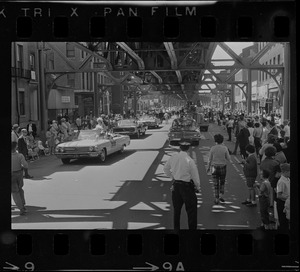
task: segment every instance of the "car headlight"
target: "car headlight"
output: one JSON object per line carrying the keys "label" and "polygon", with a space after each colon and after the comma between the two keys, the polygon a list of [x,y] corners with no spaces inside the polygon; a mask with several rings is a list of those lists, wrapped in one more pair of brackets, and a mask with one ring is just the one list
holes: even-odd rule
{"label": "car headlight", "polygon": [[89,148],[89,151],[93,151],[94,149],[93,145],[92,147],[91,145]]}
{"label": "car headlight", "polygon": [[58,152],[62,152],[60,153],[64,152],[64,149],[61,147],[56,147],[55,151]]}
{"label": "car headlight", "polygon": [[100,147],[99,146],[95,146],[94,149],[96,151],[100,151]]}

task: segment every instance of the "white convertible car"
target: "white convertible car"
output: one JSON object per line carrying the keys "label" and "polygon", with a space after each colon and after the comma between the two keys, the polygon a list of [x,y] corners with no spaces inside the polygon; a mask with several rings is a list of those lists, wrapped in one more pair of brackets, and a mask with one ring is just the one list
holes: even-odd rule
{"label": "white convertible car", "polygon": [[69,163],[71,159],[86,158],[99,158],[99,161],[103,162],[106,160],[106,156],[116,152],[122,153],[124,150],[124,148],[130,144],[130,137],[127,135],[123,135],[111,133],[104,135],[99,135],[99,132],[96,130],[81,130],[76,138],[71,141],[58,144],[55,149],[55,155],[65,164]]}

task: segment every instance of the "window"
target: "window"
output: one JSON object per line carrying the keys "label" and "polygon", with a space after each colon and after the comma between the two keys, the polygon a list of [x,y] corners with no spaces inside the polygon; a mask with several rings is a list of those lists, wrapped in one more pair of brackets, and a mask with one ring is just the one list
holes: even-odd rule
{"label": "window", "polygon": [[34,54],[30,54],[29,57],[29,62],[30,70],[35,70],[35,55]]}
{"label": "window", "polygon": [[25,115],[25,92],[23,91],[19,91],[19,111],[20,115]]}
{"label": "window", "polygon": [[280,64],[280,53],[277,57],[277,63]]}
{"label": "window", "polygon": [[75,95],[75,105],[77,105],[78,107],[79,101],[78,95]]}
{"label": "window", "polygon": [[70,73],[68,74],[67,75],[67,85],[71,87],[75,87],[75,75],[74,73]]}
{"label": "window", "polygon": [[23,46],[18,44],[17,47],[17,68],[23,68]]}
{"label": "window", "polygon": [[69,58],[74,58],[75,56],[75,47],[74,45],[70,43],[66,43],[66,56]]}

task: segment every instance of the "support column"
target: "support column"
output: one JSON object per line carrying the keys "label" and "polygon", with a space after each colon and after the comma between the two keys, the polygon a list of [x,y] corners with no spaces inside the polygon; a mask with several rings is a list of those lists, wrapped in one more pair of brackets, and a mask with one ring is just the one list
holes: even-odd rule
{"label": "support column", "polygon": [[[112,107],[110,110],[115,114],[123,114],[123,109],[122,92],[122,86],[120,85],[114,85],[111,87],[112,97]],[[104,94],[105,92],[105,96],[106,95],[106,91],[105,90]]]}
{"label": "support column", "polygon": [[289,61],[290,53],[290,45],[289,43],[285,43],[284,46],[284,64],[283,83],[283,103],[282,120],[289,119],[290,119],[290,59]]}
{"label": "support column", "polygon": [[251,74],[252,70],[250,69],[248,69],[248,77],[247,94],[247,112],[248,114],[251,113],[252,99],[252,79]]}
{"label": "support column", "polygon": [[134,116],[136,116],[137,112],[137,95],[136,94],[137,88],[138,87],[134,88],[133,97],[133,104]]}
{"label": "support column", "polygon": [[99,110],[98,97],[98,93],[97,78],[97,72],[92,73],[94,74],[94,115],[96,118],[99,117]]}
{"label": "support column", "polygon": [[48,107],[46,99],[45,77],[45,72],[44,57],[44,53],[43,51],[44,47],[44,43],[42,43],[42,45],[40,49],[38,49],[39,55],[38,53],[39,60],[40,70],[39,68],[40,76],[40,82],[39,80],[40,86],[40,104],[41,122],[41,131],[42,131],[46,132],[48,125]]}
{"label": "support column", "polygon": [[231,86],[231,111],[233,112],[235,109],[235,88],[233,84]]}
{"label": "support column", "polygon": [[223,90],[222,91],[222,112],[224,115],[225,105],[225,92],[227,91]]}

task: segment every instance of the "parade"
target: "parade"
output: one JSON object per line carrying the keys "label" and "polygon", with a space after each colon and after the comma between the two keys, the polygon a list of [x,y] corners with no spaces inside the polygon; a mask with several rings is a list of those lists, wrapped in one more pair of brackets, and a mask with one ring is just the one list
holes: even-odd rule
{"label": "parade", "polygon": [[[129,50],[126,43],[48,43],[15,44],[14,58],[16,67],[12,79],[12,116],[11,139],[12,169],[12,229],[86,228],[91,229],[220,229],[251,229],[288,231],[290,227],[290,165],[292,161],[289,98],[289,92],[283,90],[289,85],[281,79],[285,75],[283,58],[287,45],[268,43],[253,43],[247,47],[243,46],[238,56],[226,43],[186,43],[177,45],[170,43],[150,44],[144,50],[136,48],[136,53]],[[233,67],[220,64],[213,68],[210,63],[216,62],[210,57],[220,49],[229,52],[234,63]],[[31,68],[31,79],[26,80],[18,74],[21,56],[25,55],[24,47],[28,49],[28,62]],[[259,56],[264,61],[266,57],[262,54],[252,55],[260,50],[278,54],[271,62],[258,63]],[[206,72],[200,67],[199,55],[211,50]],[[129,65],[137,71],[126,70],[132,58],[138,63]],[[178,57],[186,67],[174,67]],[[170,58],[173,66],[169,68],[167,62]],[[37,57],[40,67],[35,70]],[[247,64],[250,58],[253,68]],[[145,62],[147,70],[142,72]],[[276,72],[270,73],[271,67]]]}

